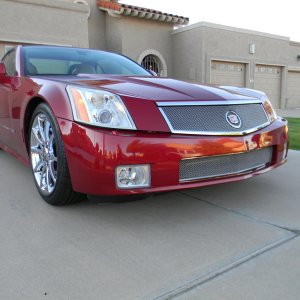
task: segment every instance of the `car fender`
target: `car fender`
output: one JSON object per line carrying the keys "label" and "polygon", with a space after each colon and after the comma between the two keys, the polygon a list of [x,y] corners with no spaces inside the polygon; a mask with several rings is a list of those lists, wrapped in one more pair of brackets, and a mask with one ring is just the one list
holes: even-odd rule
{"label": "car fender", "polygon": [[56,118],[61,118],[73,121],[73,115],[71,105],[64,85],[55,82],[51,82],[45,83],[38,80],[34,80],[34,84],[30,85],[26,92],[26,96],[24,99],[20,99],[21,103],[19,105],[20,109],[19,120],[19,131],[22,136],[22,140],[27,144],[27,141],[29,125],[32,115],[36,107],[42,102],[46,103],[49,107],[53,113]]}

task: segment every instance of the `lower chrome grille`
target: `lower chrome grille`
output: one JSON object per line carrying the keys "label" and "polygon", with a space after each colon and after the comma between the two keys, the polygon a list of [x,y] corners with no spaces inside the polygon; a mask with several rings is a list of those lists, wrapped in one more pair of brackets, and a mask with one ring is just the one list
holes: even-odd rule
{"label": "lower chrome grille", "polygon": [[269,147],[261,149],[242,153],[226,155],[214,156],[199,158],[184,159],[180,161],[179,174],[179,181],[182,182],[205,179],[216,177],[219,177],[244,173],[257,169],[265,167],[272,159],[272,147]]}

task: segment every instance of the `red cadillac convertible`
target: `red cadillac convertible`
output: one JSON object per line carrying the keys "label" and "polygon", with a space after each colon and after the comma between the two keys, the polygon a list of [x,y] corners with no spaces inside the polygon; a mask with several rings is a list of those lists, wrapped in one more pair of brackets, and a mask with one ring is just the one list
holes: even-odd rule
{"label": "red cadillac convertible", "polygon": [[268,171],[285,163],[287,155],[287,122],[275,114],[270,102],[264,93],[244,88],[203,86],[166,78],[157,77],[126,57],[108,52],[76,48],[44,46],[18,46],[7,53],[0,63],[0,147],[31,167],[36,186],[43,199],[53,205],[63,205],[79,200],[83,194],[94,196],[108,196],[142,194],[184,189],[240,180]]}

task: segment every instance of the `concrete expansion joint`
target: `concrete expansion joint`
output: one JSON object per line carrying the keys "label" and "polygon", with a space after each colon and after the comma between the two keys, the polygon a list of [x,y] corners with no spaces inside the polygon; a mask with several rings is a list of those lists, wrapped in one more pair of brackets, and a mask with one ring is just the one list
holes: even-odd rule
{"label": "concrete expansion joint", "polygon": [[201,276],[183,284],[170,291],[166,292],[166,293],[157,297],[153,298],[153,300],[166,300],[175,299],[182,296],[187,293],[205,284],[226,273],[232,270],[237,268],[247,262],[253,259],[282,245],[290,241],[295,239],[298,235],[290,233],[288,236],[257,250],[238,259],[218,269]]}
{"label": "concrete expansion joint", "polygon": [[231,213],[254,220],[260,223],[266,224],[277,228],[283,230],[290,232],[296,235],[300,235],[300,230],[287,227],[268,221],[264,219],[249,215],[241,212],[235,209],[222,206],[214,203],[189,194],[181,191],[179,193],[198,201],[200,201],[214,207],[225,210]]}
{"label": "concrete expansion joint", "polygon": [[277,224],[277,227],[290,232],[296,235],[297,236],[299,236],[300,234],[300,230],[296,229],[294,229],[286,227],[278,226]]}
{"label": "concrete expansion joint", "polygon": [[201,201],[207,204],[247,218],[257,221],[257,222],[273,226],[279,229],[286,231],[289,234],[283,238],[265,246],[238,259],[218,269],[193,279],[157,297],[153,298],[153,300],[165,300],[174,299],[180,297],[189,292],[210,281],[236,268],[249,261],[286,243],[293,240],[300,235],[300,230],[293,229],[277,225],[262,219],[244,214],[231,208],[227,208],[188,194],[184,192],[179,192],[179,193],[198,201]]}

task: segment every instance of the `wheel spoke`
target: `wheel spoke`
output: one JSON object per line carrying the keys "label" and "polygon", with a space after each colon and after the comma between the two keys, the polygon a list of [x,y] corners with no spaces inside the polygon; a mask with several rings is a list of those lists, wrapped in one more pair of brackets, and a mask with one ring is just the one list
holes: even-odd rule
{"label": "wheel spoke", "polygon": [[51,154],[49,161],[49,162],[53,163],[51,162],[57,162],[57,157],[54,156],[54,154]]}
{"label": "wheel spoke", "polygon": [[55,141],[54,138],[54,134],[51,134],[50,138],[49,139],[48,145],[49,149],[51,152],[52,154],[54,150],[54,145]]}
{"label": "wheel spoke", "polygon": [[32,128],[32,132],[33,132],[36,139],[39,145],[44,145],[44,141],[40,138],[41,133],[40,135],[40,131],[39,127],[34,127],[36,128]]}
{"label": "wheel spoke", "polygon": [[40,178],[40,183],[39,184],[41,189],[43,190],[44,189],[43,180],[45,176],[46,171],[44,166],[43,169],[40,171],[42,172]]}
{"label": "wheel spoke", "polygon": [[50,174],[48,166],[46,167],[45,182],[46,187],[45,185],[45,187],[48,193],[49,191],[50,193]]}
{"label": "wheel spoke", "polygon": [[44,144],[46,140],[44,132],[43,124],[45,121],[45,117],[39,116],[38,119],[38,129],[43,142]]}
{"label": "wheel spoke", "polygon": [[49,121],[46,119],[44,123],[45,124],[44,128],[45,126],[45,141],[48,142],[49,142],[50,138],[49,134],[50,134],[51,125]]}
{"label": "wheel spoke", "polygon": [[33,171],[35,173],[42,172],[42,169],[41,169],[44,165],[44,163],[41,159],[36,165]]}
{"label": "wheel spoke", "polygon": [[56,171],[54,169],[54,162],[55,161],[49,163],[49,172],[52,180],[55,185],[56,181]]}
{"label": "wheel spoke", "polygon": [[42,154],[42,150],[38,147],[40,146],[31,146],[31,153],[37,154],[41,156]]}

